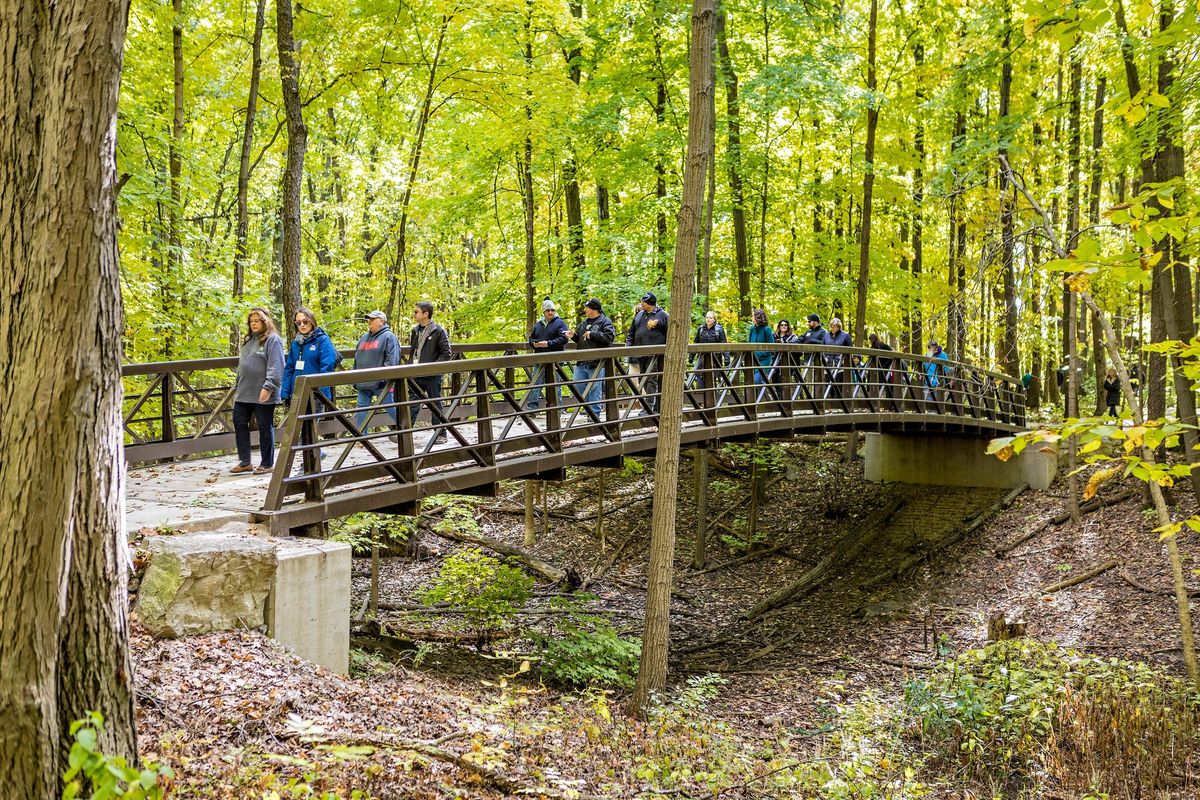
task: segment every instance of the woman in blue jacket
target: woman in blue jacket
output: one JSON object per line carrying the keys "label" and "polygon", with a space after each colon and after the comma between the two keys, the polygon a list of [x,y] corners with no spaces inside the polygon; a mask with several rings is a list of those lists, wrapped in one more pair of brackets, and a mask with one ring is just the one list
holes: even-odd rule
{"label": "woman in blue jacket", "polygon": [[[289,404],[293,396],[296,376],[301,375],[310,375],[334,372],[339,359],[337,351],[327,333],[317,325],[314,314],[310,309],[302,307],[297,310],[294,321],[297,332],[296,337],[292,340],[285,362],[282,386],[280,395],[282,403]],[[333,399],[329,386],[320,390],[328,398]]]}

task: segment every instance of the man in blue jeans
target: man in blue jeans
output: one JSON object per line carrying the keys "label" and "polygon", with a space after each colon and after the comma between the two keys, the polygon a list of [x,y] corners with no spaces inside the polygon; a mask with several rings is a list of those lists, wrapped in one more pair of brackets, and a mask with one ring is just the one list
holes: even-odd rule
{"label": "man in blue jeans", "polygon": [[[366,369],[399,365],[401,349],[398,340],[388,325],[386,314],[378,309],[367,314],[368,330],[358,341],[355,354],[355,369]],[[354,384],[358,390],[357,407],[364,407],[391,402],[391,395],[383,392],[387,381],[368,381]],[[356,426],[365,433],[365,426],[373,412],[361,411],[356,416]],[[397,417],[394,405],[390,410],[394,420]]]}
{"label": "man in blue jeans", "polygon": [[[542,305],[543,319],[535,324],[528,338],[528,343],[535,353],[560,352],[564,350],[568,337],[569,330],[565,322],[558,315],[553,300],[545,299]],[[541,404],[543,391],[542,387],[547,381],[548,370],[553,369],[553,365],[541,365],[533,368],[530,377],[530,387],[527,397],[527,408],[531,410],[538,409]]]}
{"label": "man in blue jeans", "polygon": [[[574,338],[578,351],[610,347],[615,338],[615,326],[611,319],[603,313],[601,301],[592,297],[584,304],[584,317],[574,331],[568,331],[568,336]],[[604,375],[603,363],[599,360],[579,360],[573,371],[573,377],[579,392],[584,398],[593,414],[599,417],[601,412],[600,402]]]}

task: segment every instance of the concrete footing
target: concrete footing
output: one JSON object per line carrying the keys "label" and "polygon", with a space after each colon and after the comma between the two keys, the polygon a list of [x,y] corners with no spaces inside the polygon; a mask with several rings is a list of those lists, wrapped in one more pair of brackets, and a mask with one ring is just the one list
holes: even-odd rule
{"label": "concrete footing", "polygon": [[267,632],[270,637],[287,646],[302,658],[341,674],[347,674],[349,669],[350,603],[351,583],[351,548],[348,544],[315,539],[290,538],[272,540],[276,546],[277,567],[266,611]]}
{"label": "concrete footing", "polygon": [[868,433],[866,437],[865,476],[869,481],[990,488],[1016,488],[1025,484],[1034,489],[1045,489],[1051,485],[1057,470],[1057,454],[1030,448],[1006,462],[986,453],[987,439],[926,434],[912,435]]}

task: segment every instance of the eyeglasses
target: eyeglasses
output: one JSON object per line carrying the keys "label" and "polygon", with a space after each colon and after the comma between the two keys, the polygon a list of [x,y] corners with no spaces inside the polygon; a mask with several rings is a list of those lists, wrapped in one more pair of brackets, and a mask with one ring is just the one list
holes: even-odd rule
{"label": "eyeglasses", "polygon": [[303,318],[301,319],[296,319],[293,323],[298,327],[306,327],[310,325],[309,321]]}

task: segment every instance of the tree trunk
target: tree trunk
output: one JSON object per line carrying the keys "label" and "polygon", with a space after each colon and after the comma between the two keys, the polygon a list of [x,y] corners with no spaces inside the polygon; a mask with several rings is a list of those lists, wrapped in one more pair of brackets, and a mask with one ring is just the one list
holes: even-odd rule
{"label": "tree trunk", "polygon": [[[710,106],[709,113],[710,130],[709,135],[709,164],[713,167],[707,170],[707,188],[704,206],[702,255],[700,260],[697,287],[697,294],[703,305],[700,311],[707,312],[712,306],[711,295],[711,257],[713,226],[713,208],[715,200],[716,182],[715,157],[716,128],[715,121],[715,91],[708,94],[708,98]],[[709,81],[715,88],[716,82],[716,58],[710,58],[710,72]]]}
{"label": "tree trunk", "polygon": [[[235,305],[239,304],[244,293],[245,269],[248,262],[248,190],[251,167],[250,159],[251,155],[262,62],[262,38],[265,21],[265,10],[266,0],[257,0],[254,34],[252,41],[252,58],[250,82],[242,140],[237,193],[237,214],[234,262],[233,297]],[[230,353],[236,355],[241,337],[239,320],[231,321],[230,336]]]}
{"label": "tree trunk", "polygon": [[751,318],[750,269],[745,214],[744,193],[742,176],[738,77],[732,66],[726,31],[727,25],[725,11],[719,2],[716,7],[716,39],[721,72],[725,88],[727,111],[727,141],[726,164],[729,182],[733,217],[739,305],[739,318],[744,321]]}
{"label": "tree trunk", "polygon": [[[167,272],[161,288],[164,303],[174,313],[180,300],[179,287],[185,285],[182,273],[183,265],[181,227],[182,205],[182,154],[184,115],[184,70],[182,32],[183,0],[173,0],[172,42],[173,54],[173,116],[168,158],[169,165],[168,248],[166,264]],[[162,353],[168,361],[172,356],[174,349],[174,328],[169,326],[164,329]]]}
{"label": "tree trunk", "polygon": [[[525,248],[525,294],[526,330],[531,330],[538,317],[535,294],[536,268],[535,209],[532,176],[532,144],[531,133],[533,113],[532,104],[532,86],[526,92],[527,102],[525,106],[526,128],[520,165],[519,181],[522,189],[522,203],[524,218]],[[532,81],[533,58],[532,41],[532,20],[533,10],[531,0],[527,0],[527,12],[525,22],[525,41],[524,56],[527,83]]]}
{"label": "tree trunk", "polygon": [[282,93],[288,136],[286,160],[281,193],[281,231],[282,235],[280,264],[282,296],[287,334],[285,342],[295,336],[294,319],[296,311],[302,304],[301,293],[301,208],[304,162],[307,143],[307,129],[303,116],[299,90],[299,65],[296,55],[297,49],[293,34],[293,17],[291,0],[277,0],[276,9],[277,31],[277,46],[282,86]]}
{"label": "tree trunk", "polygon": [[693,293],[701,210],[710,150],[709,94],[715,89],[710,81],[714,22],[713,0],[693,0],[690,75],[688,144],[671,288],[671,315],[676,324],[669,326],[661,387],[660,414],[660,439],[655,462],[653,510],[643,643],[639,671],[631,704],[636,713],[645,713],[654,694],[662,692],[666,686],[679,464],[686,348],[690,329],[688,319]]}
{"label": "tree trunk", "polygon": [[[854,321],[854,343],[856,347],[863,347],[866,340],[866,321],[870,266],[870,251],[873,196],[875,139],[879,113],[878,100],[875,96],[877,88],[876,63],[876,45],[878,10],[878,0],[871,0],[868,27],[867,87],[868,97],[866,139],[864,150],[865,167],[863,181],[863,201],[858,273],[856,317]],[[851,440],[856,440],[857,436],[850,436]]]}
{"label": "tree trunk", "polygon": [[[572,276],[579,280],[583,279],[582,272],[585,267],[584,234],[582,215],[582,204],[578,180],[576,158],[573,144],[568,143],[569,154],[563,166],[563,175],[565,186],[565,205],[567,220],[568,268]],[[577,45],[564,54],[568,69],[568,76],[578,89],[581,79],[581,71],[582,49]],[[581,0],[572,0],[569,4],[572,17],[582,21],[583,9]],[[585,293],[583,301],[588,299]]]}
{"label": "tree trunk", "polygon": [[[94,709],[105,715],[106,727],[98,746],[108,755],[136,758],[126,604],[126,547],[121,503],[124,471],[121,449],[121,309],[115,213],[115,143],[117,98],[127,10],[124,0],[99,0],[90,3],[16,4],[0,16],[0,48],[8,70],[0,89],[0,186],[8,187],[0,204],[0,357],[5,376],[0,393],[0,500],[7,519],[0,537],[0,654],[0,771],[6,796],[44,800],[59,798],[69,744],[65,737],[69,722]],[[72,347],[53,337],[28,337],[48,319],[72,333]]]}
{"label": "tree trunk", "polygon": [[[1068,168],[1067,184],[1068,198],[1067,238],[1068,246],[1073,249],[1077,244],[1080,226],[1081,97],[1082,63],[1077,50],[1073,50],[1070,61]],[[1075,296],[1065,281],[1063,285],[1064,317],[1067,323],[1067,357],[1068,371],[1066,384],[1067,396],[1065,415],[1069,418],[1079,418],[1078,398],[1080,375],[1078,352],[1077,316],[1075,312]],[[1076,437],[1068,438],[1068,499],[1072,522],[1077,525],[1080,521]]]}
{"label": "tree trunk", "polygon": [[389,318],[398,318],[401,304],[406,299],[402,296],[401,277],[407,273],[407,227],[412,194],[418,173],[423,150],[423,145],[432,111],[432,99],[437,86],[437,73],[440,66],[446,35],[451,17],[443,14],[430,66],[408,163],[407,179],[402,197],[396,255],[392,264],[388,306]]}
{"label": "tree trunk", "polygon": [[[1002,193],[1001,204],[1002,249],[1001,268],[1003,279],[1004,331],[1001,361],[1005,370],[1009,375],[1020,378],[1021,372],[1018,345],[1018,323],[1014,257],[1014,227],[1015,187],[1008,186],[1007,181],[1002,179],[1000,185]],[[1011,44],[1011,4],[1006,2],[1002,47],[1005,54],[1001,72],[999,104],[999,123],[1002,135],[1007,136],[1007,126],[1010,108],[1012,77]],[[1002,141],[1000,149],[1001,155],[1007,155],[1007,141]]]}

